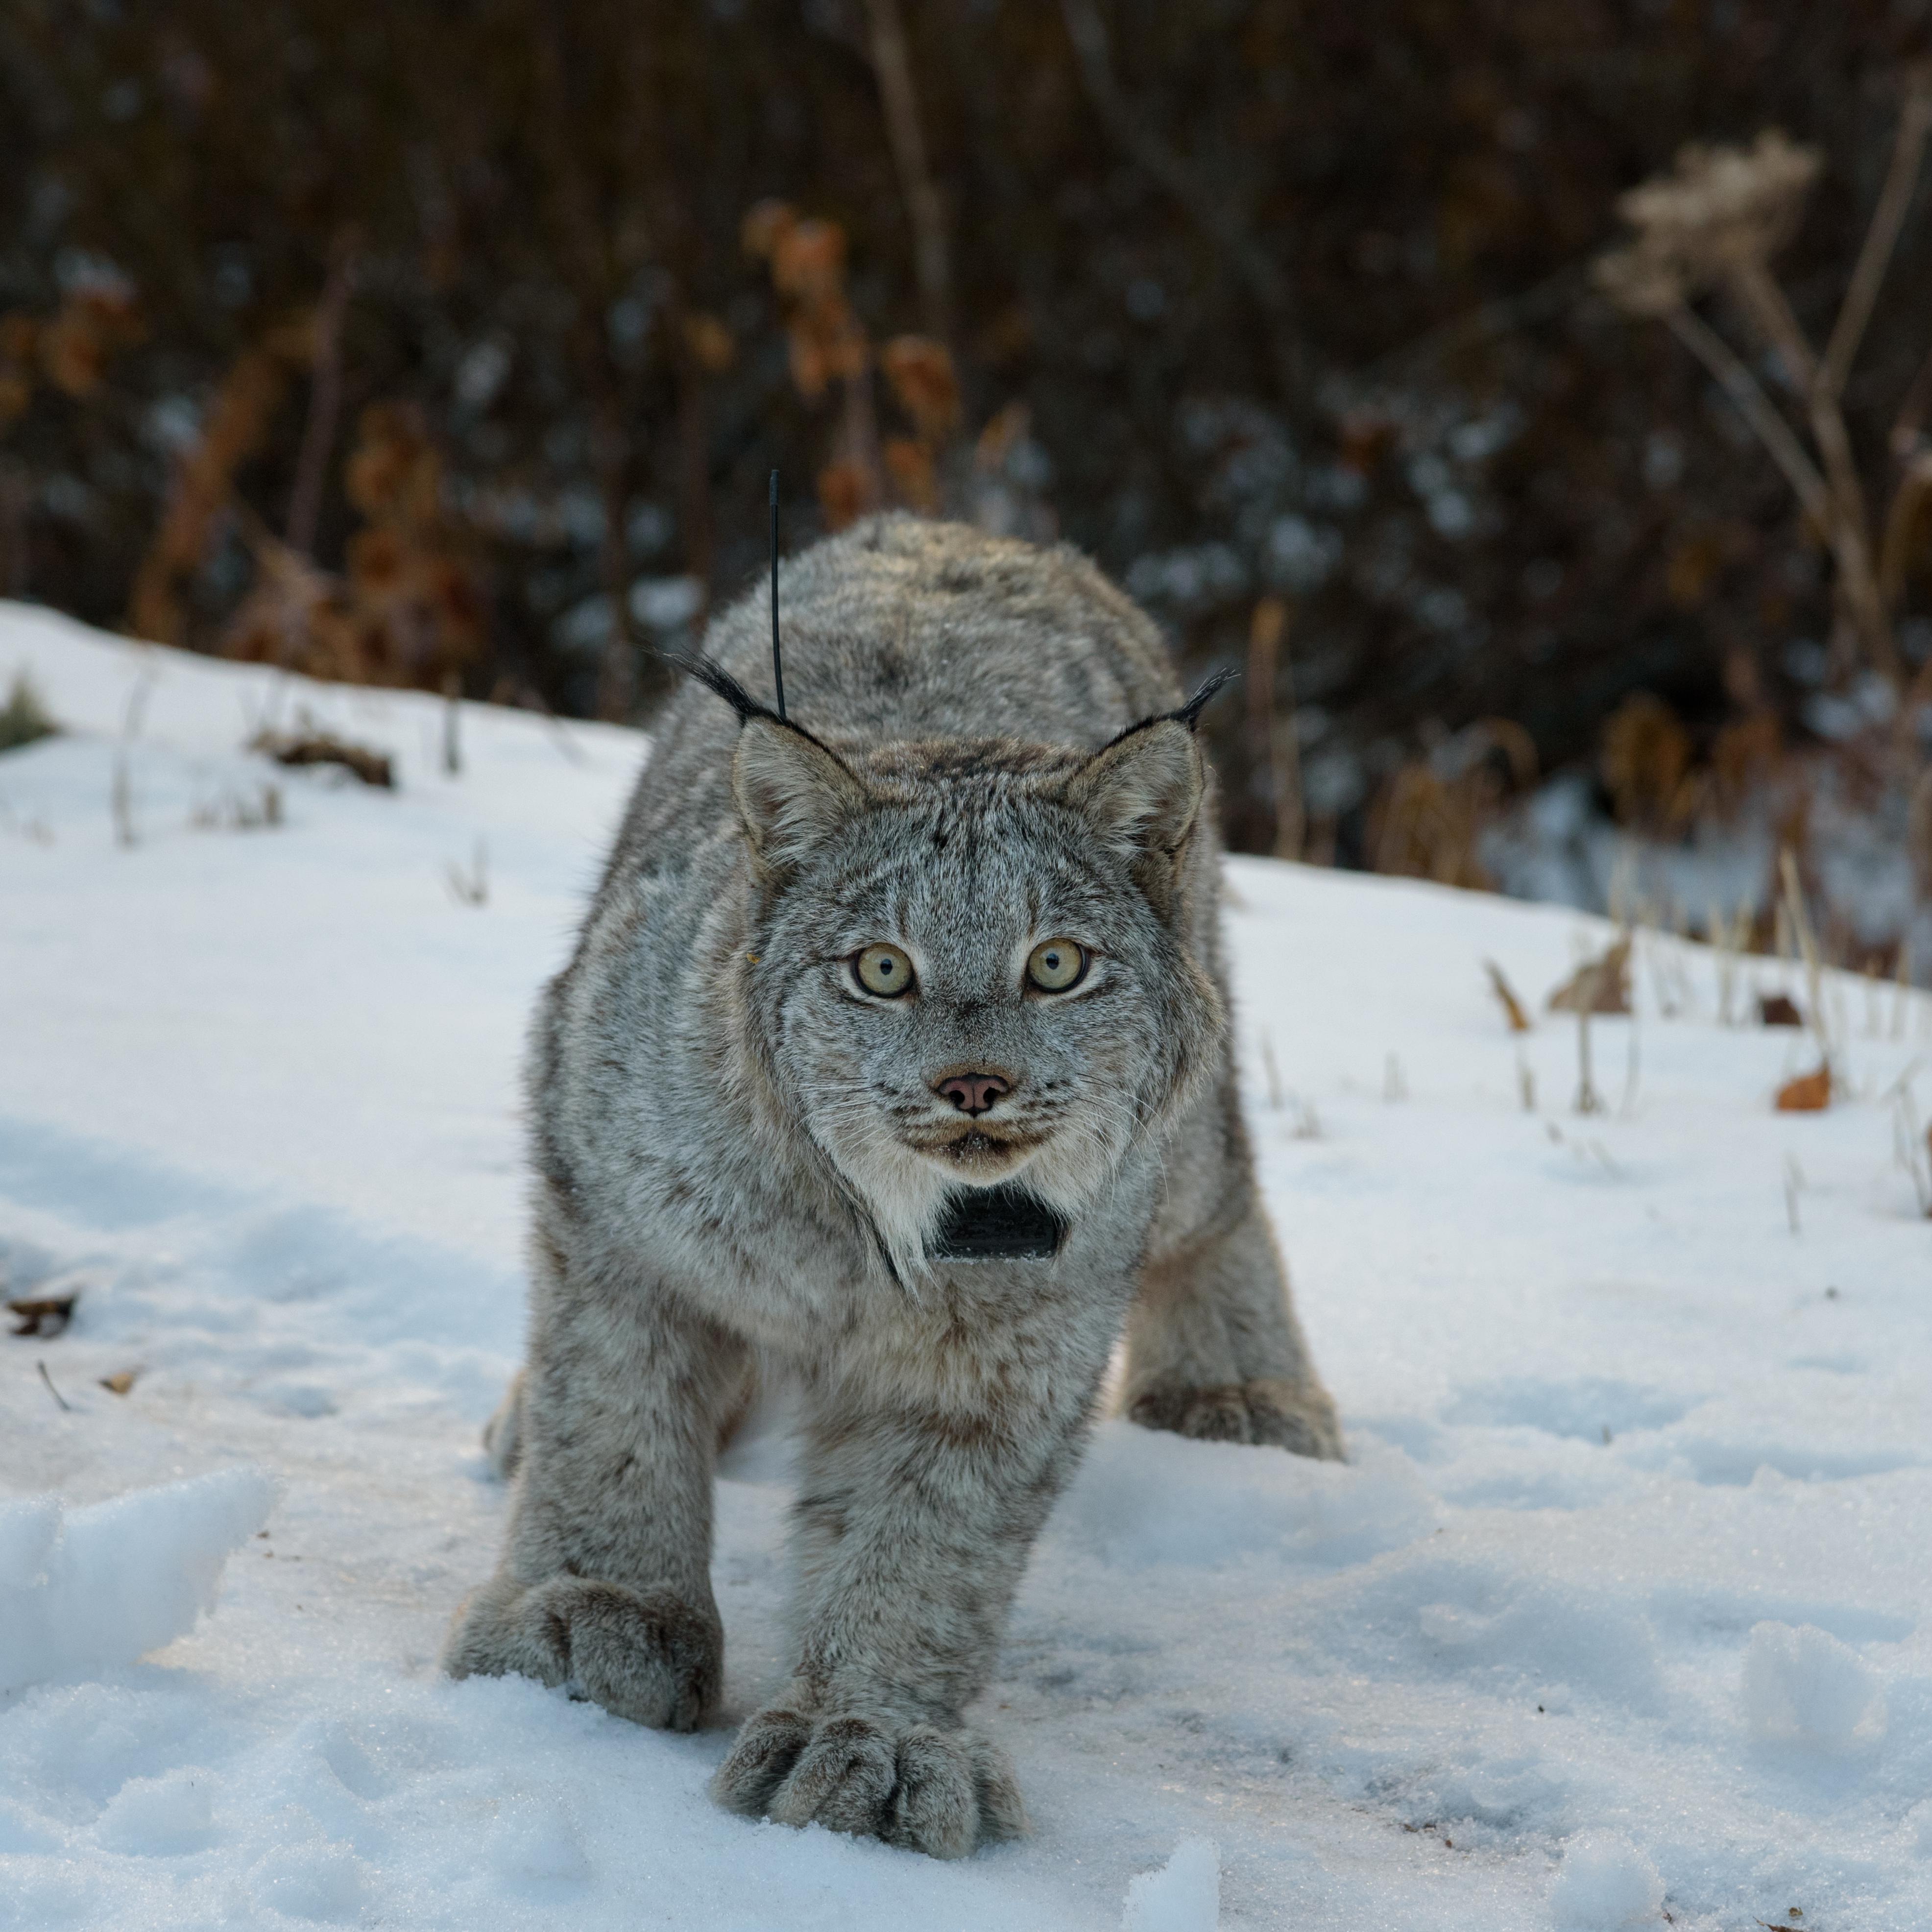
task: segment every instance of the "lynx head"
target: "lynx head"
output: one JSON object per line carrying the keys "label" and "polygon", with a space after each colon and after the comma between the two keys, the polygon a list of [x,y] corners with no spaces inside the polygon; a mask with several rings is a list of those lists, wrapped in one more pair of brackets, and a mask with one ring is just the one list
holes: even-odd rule
{"label": "lynx head", "polygon": [[1016,1187],[1070,1222],[1106,1193],[1130,1148],[1171,1119],[1210,1076],[1222,1016],[1216,991],[1187,940],[1195,912],[1190,858],[1205,776],[1193,724],[1211,686],[1180,711],[1144,721],[1094,754],[1003,740],[950,740],[841,751],[776,718],[708,664],[700,674],[741,710],[733,790],[757,888],[747,1009],[759,1056],[782,1100],[867,1208],[902,1277],[916,1278],[963,1192]]}

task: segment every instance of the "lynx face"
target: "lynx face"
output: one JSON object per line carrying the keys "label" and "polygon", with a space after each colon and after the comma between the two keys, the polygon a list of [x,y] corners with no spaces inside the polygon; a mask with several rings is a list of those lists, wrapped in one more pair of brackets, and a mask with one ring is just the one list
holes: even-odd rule
{"label": "lynx face", "polygon": [[868,1207],[902,1275],[922,1271],[936,1225],[957,1192],[1016,1182],[1070,1221],[1105,1192],[1127,1149],[1188,1098],[1208,1072],[1220,1014],[1214,988],[1182,941],[1178,872],[1201,799],[1200,759],[1186,725],[1160,720],[1094,756],[1003,742],[893,746],[846,761],[800,733],[754,718],[740,736],[734,788],[765,890],[751,1003],[765,1059],[802,1124]]}

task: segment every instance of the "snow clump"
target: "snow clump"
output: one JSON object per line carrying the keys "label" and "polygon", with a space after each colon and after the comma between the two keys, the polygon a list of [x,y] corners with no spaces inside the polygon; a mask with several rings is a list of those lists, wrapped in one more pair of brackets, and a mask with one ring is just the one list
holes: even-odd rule
{"label": "snow clump", "polygon": [[1557,1932],[1621,1932],[1621,1928],[1642,1925],[1659,1917],[1665,1894],[1664,1882],[1652,1860],[1627,1839],[1615,1833],[1589,1833],[1570,1843],[1548,1897],[1552,1922]]}
{"label": "snow clump", "polygon": [[0,1692],[41,1682],[88,1678],[126,1664],[185,1634],[212,1605],[226,1557],[264,1523],[275,1498],[275,1484],[262,1472],[246,1466],[70,1510],[53,1496],[0,1499]]}
{"label": "snow clump", "polygon": [[1220,1923],[1220,1864],[1218,1849],[1213,1840],[1197,1837],[1182,1840],[1166,1864],[1157,1870],[1135,1876],[1129,1884],[1121,1932],[1215,1932]]}
{"label": "snow clump", "polygon": [[1842,1752],[1875,1737],[1885,1726],[1886,1709],[1883,1692],[1870,1670],[1849,1646],[1820,1628],[1762,1621],[1751,1629],[1745,1650],[1742,1683],[1745,1717],[1753,1736],[1761,1742],[1793,1742],[1825,1751]]}

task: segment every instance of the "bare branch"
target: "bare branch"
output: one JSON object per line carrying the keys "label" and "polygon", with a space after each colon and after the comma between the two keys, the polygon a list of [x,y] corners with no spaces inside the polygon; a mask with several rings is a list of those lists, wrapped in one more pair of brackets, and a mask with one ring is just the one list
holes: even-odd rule
{"label": "bare branch", "polygon": [[1760,439],[1790,484],[1805,512],[1826,531],[1832,522],[1831,497],[1822,476],[1753,374],[1733,350],[1688,306],[1681,304],[1666,312],[1664,318],[1676,337],[1705,364]]}
{"label": "bare branch", "polygon": [[1204,182],[1154,131],[1154,121],[1128,100],[1113,74],[1107,31],[1093,0],[1061,0],[1061,11],[1090,102],[1115,139],[1139,166],[1174,199],[1226,254],[1268,323],[1277,376],[1285,400],[1298,398],[1305,387],[1305,356],[1296,326],[1295,304],[1288,282],[1271,256],[1246,232],[1226,196]]}
{"label": "bare branch", "polygon": [[1916,452],[1922,436],[1925,417],[1932,407],[1932,350],[1929,350],[1908,388],[1888,440],[1894,454],[1902,460],[1909,460]]}
{"label": "bare branch", "polygon": [[1727,264],[1726,285],[1782,362],[1790,386],[1800,398],[1810,399],[1816,380],[1816,356],[1781,290],[1762,257],[1744,256]]}
{"label": "bare branch", "polygon": [[322,493],[339,417],[342,386],[342,333],[355,278],[358,241],[353,230],[345,230],[336,238],[327,279],[315,314],[310,406],[298,459],[286,528],[286,540],[290,549],[306,557],[313,554]]}
{"label": "bare branch", "polygon": [[1912,198],[1928,134],[1932,133],[1932,73],[1922,68],[1912,76],[1902,107],[1890,166],[1824,356],[1818,379],[1820,390],[1834,398],[1842,391],[1870,316]]}
{"label": "bare branch", "polygon": [[892,151],[914,236],[915,264],[928,333],[942,344],[951,344],[951,274],[944,202],[933,178],[924,140],[906,38],[897,0],[867,0],[872,63],[878,80]]}

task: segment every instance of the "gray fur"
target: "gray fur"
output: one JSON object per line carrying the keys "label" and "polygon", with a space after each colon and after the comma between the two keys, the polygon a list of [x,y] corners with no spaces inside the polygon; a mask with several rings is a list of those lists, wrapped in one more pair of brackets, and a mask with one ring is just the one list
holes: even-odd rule
{"label": "gray fur", "polygon": [[[792,730],[688,687],[669,706],[570,964],[548,988],[535,1024],[529,1077],[537,1178],[529,1361],[486,1440],[515,1487],[502,1567],[457,1613],[444,1657],[451,1674],[524,1672],[647,1724],[692,1729],[716,1704],[723,1643],[709,1574],[713,1456],[746,1404],[754,1360],[782,1360],[804,1391],[794,1678],[747,1723],[712,1787],[721,1804],[799,1826],[812,1820],[950,1857],[1025,1823],[1011,1767],[963,1714],[985,1684],[1030,1543],[1076,1462],[1112,1347],[1126,1328],[1128,1413],[1154,1426],[1339,1457],[1334,1409],[1310,1363],[1253,1180],[1230,1057],[1212,785],[1188,722],[1157,720],[1180,699],[1148,619],[1078,555],[893,517],[868,522],[786,566],[781,602]],[[1052,1260],[934,1262],[926,1247],[952,1192],[1016,1178],[1066,1217],[1070,1232]],[[715,658],[754,694],[770,691],[769,606],[761,591],[724,614],[710,633]],[[1061,994],[1028,988],[1024,962],[1036,941],[1068,936],[1095,956],[1085,980]],[[848,960],[878,940],[911,956],[919,989],[890,1002],[864,993]],[[965,1069],[1002,1073],[1012,1091],[968,1121],[932,1085]]]}

